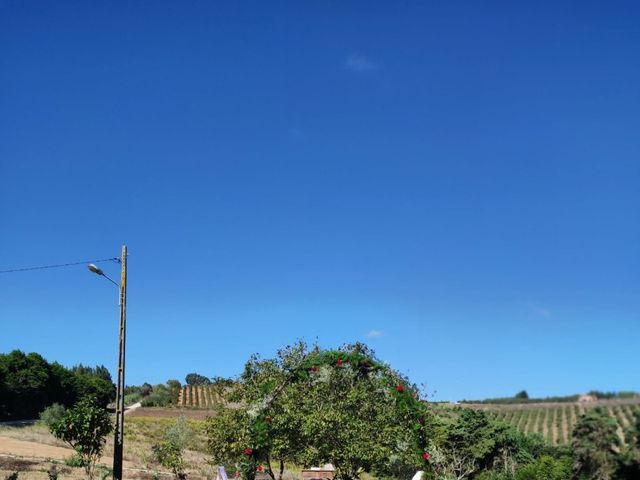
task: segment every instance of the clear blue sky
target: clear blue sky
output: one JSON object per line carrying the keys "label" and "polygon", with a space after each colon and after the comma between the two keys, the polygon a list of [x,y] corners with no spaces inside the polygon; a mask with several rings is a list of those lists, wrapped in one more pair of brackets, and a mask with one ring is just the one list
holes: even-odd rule
{"label": "clear blue sky", "polygon": [[[439,1],[393,2],[4,2],[0,6],[0,269],[117,256],[123,242],[130,248],[127,383],[160,382],[195,371],[207,375],[237,376],[250,352],[271,356],[280,347],[301,338],[327,347],[364,340],[377,354],[443,400],[511,395],[523,388],[536,396],[603,390],[640,389],[638,342],[640,331],[640,8],[636,1],[514,2]],[[117,354],[117,292],[114,286],[79,267],[0,275],[0,351],[35,351],[64,364],[104,364],[114,372]],[[110,275],[118,277],[118,265],[101,264]]]}

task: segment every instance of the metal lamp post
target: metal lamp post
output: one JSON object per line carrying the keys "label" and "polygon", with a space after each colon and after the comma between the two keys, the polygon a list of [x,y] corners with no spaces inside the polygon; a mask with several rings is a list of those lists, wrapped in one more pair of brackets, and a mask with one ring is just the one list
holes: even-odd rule
{"label": "metal lamp post", "polygon": [[115,411],[116,419],[114,438],[113,480],[122,480],[123,454],[124,424],[124,400],[125,378],[125,352],[126,330],[126,298],[127,276],[127,247],[123,244],[121,258],[121,281],[119,285],[105,274],[100,268],[93,264],[88,265],[89,270],[96,274],[104,277],[119,287],[119,303],[120,309],[119,340],[118,376],[116,388],[116,407]]}

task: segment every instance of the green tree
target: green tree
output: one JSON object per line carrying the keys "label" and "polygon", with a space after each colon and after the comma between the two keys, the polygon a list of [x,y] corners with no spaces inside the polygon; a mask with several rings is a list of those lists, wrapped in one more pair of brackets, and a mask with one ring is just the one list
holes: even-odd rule
{"label": "green tree", "polygon": [[517,399],[525,400],[529,399],[529,396],[526,390],[523,390],[519,392],[515,395],[516,400]]}
{"label": "green tree", "polygon": [[50,428],[52,434],[70,445],[81,459],[88,479],[94,479],[96,461],[102,456],[106,436],[112,431],[113,426],[109,415],[105,409],[99,406],[93,397],[85,397],[68,410],[62,418],[53,422]]}
{"label": "green tree", "polygon": [[433,439],[430,448],[434,472],[437,477],[461,479],[468,478],[480,470],[482,466],[487,464],[490,457],[496,448],[496,440],[492,423],[486,414],[482,410],[460,409],[454,422],[444,428],[444,433]]}
{"label": "green tree", "polygon": [[307,350],[303,343],[281,350],[275,359],[263,360],[254,355],[247,363],[239,382],[230,388],[228,399],[244,407],[239,409],[220,407],[219,414],[210,419],[207,426],[210,450],[216,460],[240,464],[244,478],[251,480],[258,466],[263,466],[271,478],[281,477],[286,461],[308,466],[331,462],[337,470],[336,475],[347,480],[358,478],[364,471],[386,476],[398,472],[414,472],[416,468],[427,466],[424,458],[429,414],[424,404],[417,399],[418,391],[407,379],[377,360],[371,351],[361,344],[348,345],[338,350]]}
{"label": "green tree", "polygon": [[619,447],[619,439],[616,432],[617,424],[603,409],[598,407],[589,410],[579,418],[574,428],[572,441],[573,459],[573,469],[576,476],[583,475],[590,479],[597,480],[608,480],[614,478],[617,466],[616,451]]}
{"label": "green tree", "polygon": [[181,383],[177,380],[173,379],[169,379],[166,383],[168,389],[170,393],[170,403],[176,405],[177,405],[180,391],[182,387]]}
{"label": "green tree", "polygon": [[204,376],[197,373],[190,373],[186,375],[185,380],[186,384],[191,386],[200,385],[207,385],[211,384],[211,380],[207,377]]}
{"label": "green tree", "polygon": [[115,385],[112,381],[110,373],[104,366],[91,367],[80,364],[73,367],[71,370],[75,377],[75,387],[77,398],[82,398],[88,396],[93,397],[100,406],[104,407],[115,398],[116,389]]}
{"label": "green tree", "polygon": [[8,354],[0,356],[0,381],[3,385],[4,392],[0,401],[0,418],[12,419],[33,418],[49,404],[54,402],[50,397],[50,367],[47,361],[37,353],[26,354],[19,350],[14,350]]}
{"label": "green tree", "polygon": [[230,408],[218,406],[215,414],[207,419],[205,430],[207,437],[207,446],[214,462],[232,467],[238,465],[244,479],[253,479],[258,465],[257,454],[250,446],[254,444],[252,434],[252,424],[246,409],[240,408]]}

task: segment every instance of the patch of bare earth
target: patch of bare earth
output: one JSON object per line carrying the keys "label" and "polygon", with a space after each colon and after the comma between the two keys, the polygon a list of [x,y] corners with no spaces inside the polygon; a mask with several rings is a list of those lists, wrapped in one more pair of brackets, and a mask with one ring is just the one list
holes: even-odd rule
{"label": "patch of bare earth", "polygon": [[149,417],[172,418],[177,418],[183,416],[190,419],[204,420],[205,419],[213,414],[212,410],[200,409],[176,408],[148,407],[142,407],[129,412],[127,415],[128,418],[133,417]]}

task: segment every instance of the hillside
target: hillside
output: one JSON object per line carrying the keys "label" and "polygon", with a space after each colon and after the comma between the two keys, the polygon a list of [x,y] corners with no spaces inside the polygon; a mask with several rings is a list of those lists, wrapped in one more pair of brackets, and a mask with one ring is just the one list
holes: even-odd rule
{"label": "hillside", "polygon": [[633,410],[640,410],[640,397],[632,399],[611,399],[580,403],[556,403],[504,404],[465,404],[464,407],[484,410],[493,417],[502,420],[526,434],[536,433],[541,434],[551,445],[563,445],[570,443],[571,433],[578,417],[588,409],[598,407],[603,407],[618,424],[618,435],[624,444],[624,429],[628,427],[633,420]]}
{"label": "hillside", "polygon": [[[633,410],[640,410],[640,397],[626,399],[605,399],[582,403],[576,402],[549,402],[512,404],[466,403],[459,406],[466,408],[472,408],[486,411],[492,417],[506,422],[524,433],[531,434],[536,433],[542,435],[551,445],[564,445],[570,443],[571,433],[578,417],[588,409],[598,407],[603,407],[618,424],[618,434],[622,442],[625,443],[624,430],[633,422]],[[221,402],[220,392],[211,385],[202,386],[183,386],[179,393],[178,406],[193,409],[210,409]]]}
{"label": "hillside", "polygon": [[210,409],[221,402],[221,397],[217,388],[213,385],[200,385],[196,386],[188,385],[184,385],[179,392],[179,393],[177,406],[182,407],[208,409]]}

